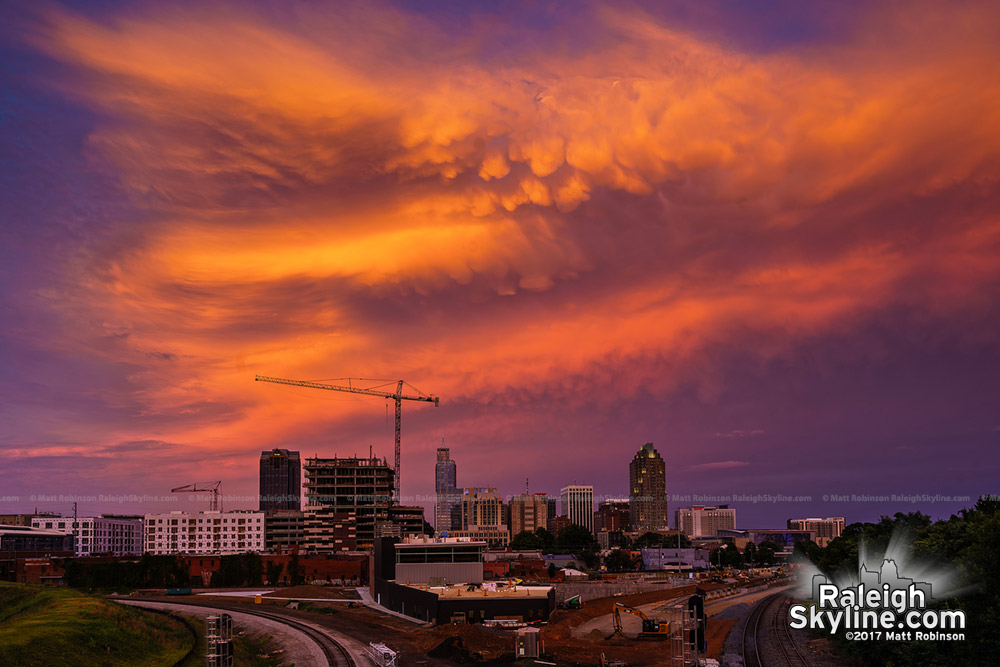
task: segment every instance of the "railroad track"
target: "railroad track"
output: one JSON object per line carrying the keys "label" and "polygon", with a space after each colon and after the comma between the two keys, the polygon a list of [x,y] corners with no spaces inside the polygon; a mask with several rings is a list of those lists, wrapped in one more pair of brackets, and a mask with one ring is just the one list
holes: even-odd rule
{"label": "railroad track", "polygon": [[233,609],[233,611],[271,619],[290,626],[304,633],[319,645],[331,667],[356,667],[356,664],[347,651],[338,643],[326,634],[304,623],[281,614],[265,612],[256,610],[250,611],[242,609]]}
{"label": "railroad track", "polygon": [[789,598],[781,597],[774,602],[774,612],[772,616],[772,627],[779,651],[788,667],[808,667],[809,663],[793,637],[787,619],[787,612],[791,604]]}
{"label": "railroad track", "polygon": [[[751,611],[743,628],[742,642],[744,665],[748,667],[808,667],[808,662],[792,636],[786,620],[788,604],[782,593],[776,593],[759,600]],[[770,640],[766,645],[761,636],[762,629],[770,629]]]}
{"label": "railroad track", "polygon": [[147,601],[161,603],[203,607],[267,618],[295,628],[313,640],[321,649],[330,667],[359,667],[349,654],[346,649],[324,632],[318,630],[307,624],[283,614],[239,607],[229,607],[223,604],[205,604],[187,601],[178,601],[158,599],[140,598],[136,601]]}

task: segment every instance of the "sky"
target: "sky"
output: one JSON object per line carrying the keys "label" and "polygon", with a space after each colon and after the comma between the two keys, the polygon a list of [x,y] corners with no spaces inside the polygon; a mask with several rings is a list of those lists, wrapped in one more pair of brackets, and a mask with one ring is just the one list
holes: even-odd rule
{"label": "sky", "polygon": [[254,374],[319,381],[348,377],[398,379],[441,399],[440,406],[403,402],[402,500],[432,507],[434,453],[443,438],[457,464],[459,485],[556,494],[567,483],[593,484],[597,498],[628,496],[628,462],[644,442],[653,442],[666,461],[669,508],[730,501],[740,527],[776,527],[797,516],[845,516],[849,523],[903,510],[943,517],[1000,488],[1000,15],[996,2],[493,3],[108,2],[3,4],[0,13],[0,511],[119,512],[207,508],[206,502],[152,500],[180,485],[221,479],[226,508],[253,508],[260,451],[283,446],[308,456],[393,455],[392,406],[378,398],[254,383]]}

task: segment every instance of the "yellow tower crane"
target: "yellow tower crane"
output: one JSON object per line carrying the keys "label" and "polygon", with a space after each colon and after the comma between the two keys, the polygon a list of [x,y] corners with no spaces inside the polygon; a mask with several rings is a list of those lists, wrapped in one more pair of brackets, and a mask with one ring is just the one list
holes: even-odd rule
{"label": "yellow tower crane", "polygon": [[[347,385],[335,385],[309,381],[295,380],[256,375],[254,381],[259,381],[294,386],[352,393],[369,395],[393,400],[395,404],[395,456],[394,479],[394,502],[399,505],[400,497],[400,468],[401,414],[401,400],[408,400],[434,403],[435,407],[439,406],[440,398],[425,394],[402,380],[397,381],[395,392],[380,391],[378,387],[366,388],[354,386],[353,382],[365,382],[360,378],[342,378],[338,380],[347,381]],[[404,385],[412,389],[415,394],[411,395],[403,393]]]}

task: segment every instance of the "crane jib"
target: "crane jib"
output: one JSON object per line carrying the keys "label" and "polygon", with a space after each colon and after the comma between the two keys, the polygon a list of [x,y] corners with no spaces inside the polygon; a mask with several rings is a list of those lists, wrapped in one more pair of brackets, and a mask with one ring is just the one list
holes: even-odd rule
{"label": "crane jib", "polygon": [[350,386],[351,379],[348,377],[348,386],[326,384],[317,382],[279,378],[255,375],[255,381],[261,381],[279,384],[375,396],[395,400],[395,435],[394,497],[394,501],[398,504],[400,500],[401,436],[401,400],[409,400],[434,403],[435,407],[439,406],[440,397],[419,395],[415,396],[406,395],[402,393],[405,382],[398,379],[395,392],[387,392]]}

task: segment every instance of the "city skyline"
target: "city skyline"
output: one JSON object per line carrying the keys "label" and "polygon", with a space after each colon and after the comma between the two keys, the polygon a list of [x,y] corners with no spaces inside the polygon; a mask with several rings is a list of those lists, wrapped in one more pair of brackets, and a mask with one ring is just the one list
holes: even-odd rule
{"label": "city skyline", "polygon": [[345,377],[401,379],[441,400],[439,409],[402,407],[402,503],[418,498],[432,517],[436,449],[445,436],[464,485],[519,494],[525,477],[552,496],[571,484],[593,485],[595,499],[629,496],[628,462],[643,443],[653,442],[665,462],[668,507],[729,504],[747,526],[783,526],[789,518],[845,516],[848,524],[917,509],[940,519],[999,489],[1000,401],[1000,139],[1000,97],[992,73],[1000,8],[974,0],[940,12],[928,3],[761,4],[557,3],[547,9],[388,2],[336,10],[276,1],[223,7],[110,2],[8,5],[0,8],[4,91],[0,176],[0,314],[0,498],[3,512],[67,511],[76,497],[90,514],[203,510],[204,502],[140,503],[84,500],[91,497],[168,496],[171,488],[221,478],[227,507],[256,509],[260,453],[282,448],[321,458],[393,454],[392,406],[380,399],[253,383],[255,374],[319,381]]}

